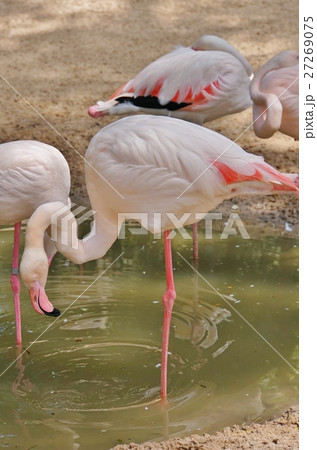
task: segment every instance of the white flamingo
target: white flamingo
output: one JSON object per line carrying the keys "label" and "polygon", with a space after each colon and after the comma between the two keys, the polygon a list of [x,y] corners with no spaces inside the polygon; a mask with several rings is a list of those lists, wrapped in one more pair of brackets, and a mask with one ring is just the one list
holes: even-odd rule
{"label": "white flamingo", "polygon": [[277,130],[298,140],[299,136],[299,57],[298,53],[292,50],[286,50],[273,57],[260,68],[255,75],[250,85],[250,93],[253,104],[254,133],[261,138],[270,138]]}
{"label": "white flamingo", "polygon": [[154,61],[142,70],[136,77],[125,84],[114,93],[108,101],[99,101],[96,105],[89,107],[88,113],[95,118],[105,115],[121,115],[138,112],[175,117],[200,124],[223,116],[241,111],[251,106],[249,91],[250,78],[252,78],[252,70],[250,65],[244,57],[232,46],[226,41],[220,37],[207,35],[202,37],[191,47],[180,47]]}
{"label": "white flamingo", "polygon": [[[96,211],[93,230],[82,240],[78,240],[77,230],[74,217],[70,211],[66,212],[63,222],[68,224],[67,230],[62,228],[57,232],[58,239],[56,246],[59,251],[74,262],[78,264],[104,256],[117,238],[119,230],[124,220],[136,214],[145,213],[149,216],[146,227],[152,233],[162,231],[164,235],[166,274],[167,287],[163,297],[164,312],[162,342],[161,387],[161,397],[167,397],[167,357],[170,322],[173,305],[176,295],[174,286],[171,247],[170,230],[177,227],[175,219],[185,218],[184,225],[194,223],[224,200],[243,194],[270,194],[287,191],[298,191],[296,183],[297,175],[281,174],[265,162],[262,157],[249,154],[225,137],[210,130],[181,120],[163,117],[141,115],[124,118],[105,127],[93,137],[86,152],[86,182],[92,208]],[[50,223],[49,215],[64,207],[60,202],[40,206],[30,219],[36,221],[38,216],[44,218],[42,225],[43,229]],[[39,270],[47,270],[47,266],[41,266]],[[36,246],[41,246],[41,239]],[[46,273],[37,276],[45,277]]]}
{"label": "white flamingo", "polygon": [[[250,80],[253,76],[251,67],[247,60],[230,44],[220,37],[211,35],[204,35],[191,47],[180,47],[156,60],[142,70],[136,77],[125,84],[120,88],[105,102],[99,101],[88,109],[89,115],[95,118],[105,115],[121,115],[138,112],[175,117],[199,124],[227,115],[239,112],[251,106],[249,91]],[[198,259],[197,225],[193,224],[193,258]]]}
{"label": "white flamingo", "polygon": [[[19,253],[21,221],[30,218],[40,205],[58,201],[67,204],[70,187],[70,175],[68,165],[65,159],[57,149],[49,145],[35,141],[22,140],[0,144],[0,224],[14,224],[14,240],[11,283],[14,299],[16,331],[16,344],[21,344],[22,340],[20,310],[20,283],[18,274],[19,266]],[[54,316],[59,315],[59,311],[50,303],[45,292],[45,287],[49,265],[56,251],[55,245],[40,227],[40,222],[33,221],[33,228],[29,230],[27,226],[23,263],[20,268],[21,276],[29,291],[30,299],[35,310],[39,313]],[[39,242],[40,252],[34,247],[34,241]],[[44,246],[46,251],[43,255]],[[31,253],[28,248],[32,248]]]}

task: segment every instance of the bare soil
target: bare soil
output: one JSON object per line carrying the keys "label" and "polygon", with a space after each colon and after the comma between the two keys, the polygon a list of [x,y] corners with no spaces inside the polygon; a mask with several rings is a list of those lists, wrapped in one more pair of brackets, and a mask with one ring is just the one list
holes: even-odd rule
{"label": "bare soil", "polygon": [[261,424],[258,423],[238,425],[231,427],[226,427],[224,430],[213,435],[205,434],[203,436],[195,435],[183,438],[176,438],[166,441],[158,443],[152,442],[146,442],[142,445],[138,445],[133,443],[115,446],[113,450],[126,450],[130,449],[149,450],[155,449],[164,450],[182,449],[183,450],[214,450],[225,449],[229,450],[262,449],[298,449],[299,412],[297,408],[290,408],[277,418],[274,418]]}
{"label": "bare soil", "polygon": [[[83,157],[89,141],[99,129],[117,118],[103,118],[97,121],[87,116],[87,108],[100,99],[106,99],[120,86],[153,60],[173,49],[175,45],[190,45],[204,34],[216,34],[226,39],[239,49],[249,61],[255,71],[272,56],[285,49],[297,49],[298,37],[298,0],[219,0],[215,3],[208,0],[78,0],[52,0],[45,2],[38,0],[3,0],[0,4],[0,90],[1,117],[0,128],[0,142],[22,139],[34,139],[54,145],[62,151],[69,163],[72,175],[72,199],[78,203],[88,203],[83,172]],[[236,449],[259,448],[298,449],[298,412],[290,410],[280,418],[264,424],[244,425],[226,429],[214,436],[192,436],[183,440],[178,439],[158,444],[120,446],[116,449],[131,448]],[[268,140],[261,140],[254,135],[252,128],[252,111],[250,109],[241,113],[219,119],[206,125],[234,140],[248,152],[263,155],[267,162],[283,172],[298,173],[298,142],[278,133]],[[298,198],[286,194],[267,198],[241,198],[226,202],[218,210],[225,212],[231,211],[233,203],[238,206],[238,211],[245,224],[266,224],[265,232],[284,234],[297,233],[298,217]]]}

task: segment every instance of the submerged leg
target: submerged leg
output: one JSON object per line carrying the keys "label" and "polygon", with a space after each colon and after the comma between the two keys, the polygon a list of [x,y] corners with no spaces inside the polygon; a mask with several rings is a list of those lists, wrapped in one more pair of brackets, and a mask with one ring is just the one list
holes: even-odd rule
{"label": "submerged leg", "polygon": [[12,267],[12,271],[10,279],[12,291],[13,292],[15,315],[16,341],[16,345],[21,345],[22,341],[21,324],[20,301],[20,282],[18,274],[19,260],[20,233],[21,231],[21,222],[17,222],[14,227],[14,243],[13,250]]}
{"label": "submerged leg", "polygon": [[171,244],[171,240],[169,237],[170,231],[164,231],[164,242],[165,256],[166,278],[166,290],[163,296],[163,306],[164,312],[163,321],[162,344],[161,369],[161,397],[164,398],[167,396],[167,370],[168,348],[170,326],[172,311],[176,294],[174,285],[173,268],[172,259]]}
{"label": "submerged leg", "polygon": [[197,222],[193,224],[192,223],[193,241],[193,260],[198,260],[198,224]]}

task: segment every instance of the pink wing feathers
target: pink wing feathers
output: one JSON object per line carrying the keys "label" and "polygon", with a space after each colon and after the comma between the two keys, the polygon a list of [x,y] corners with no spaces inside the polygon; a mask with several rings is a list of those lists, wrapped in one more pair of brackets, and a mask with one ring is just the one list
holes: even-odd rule
{"label": "pink wing feathers", "polygon": [[246,181],[260,181],[270,183],[273,187],[273,191],[291,191],[298,192],[298,174],[284,174],[279,172],[271,166],[263,161],[264,162],[254,162],[253,165],[254,173],[246,175],[235,170],[220,161],[214,161],[213,164],[222,176],[227,185],[233,184]]}
{"label": "pink wing feathers", "polygon": [[100,101],[95,105],[90,107],[88,111],[91,116],[96,118],[103,115],[126,114],[139,111],[153,114],[166,115],[180,118],[201,124],[208,120],[213,120],[224,115],[241,111],[250,106],[249,87],[250,80],[245,68],[237,58],[231,54],[224,51],[198,51],[185,47],[180,47],[156,60],[143,69],[136,77],[123,85],[105,102]]}
{"label": "pink wing feathers", "polygon": [[165,105],[170,102],[183,103],[191,103],[200,102],[211,96],[216,94],[215,89],[219,89],[219,80],[221,58],[217,54],[211,67],[210,60],[205,52],[197,52],[189,48],[179,48],[167,55],[160,58],[152,63],[140,72],[136,77],[121,88],[121,93],[133,93],[136,97],[149,96],[157,98],[161,105]]}

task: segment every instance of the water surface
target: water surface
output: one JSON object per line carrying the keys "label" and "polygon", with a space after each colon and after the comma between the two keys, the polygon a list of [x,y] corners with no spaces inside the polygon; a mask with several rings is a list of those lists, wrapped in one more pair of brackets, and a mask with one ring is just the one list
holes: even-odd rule
{"label": "water surface", "polygon": [[12,364],[18,354],[14,344],[13,306],[9,280],[12,248],[12,230],[0,230],[0,304],[1,372],[6,371],[0,378],[0,446],[12,448],[88,449],[95,448],[110,448],[119,443],[140,442],[219,430],[225,426],[266,417],[297,401],[298,331],[298,249],[296,239],[268,237],[246,240],[233,236],[221,241],[216,233],[212,240],[205,241],[200,230],[200,258],[197,266],[191,264],[191,242],[178,237],[173,240],[174,270],[177,295],[172,320],[168,380],[168,405],[163,405],[159,399],[162,312],[161,299],[165,286],[163,242],[150,236],[130,236],[116,243],[104,258],[78,267],[58,254],[52,263],[46,289],[49,299],[64,313],[57,319],[38,315],[33,311],[25,287],[21,294],[24,354]]}

